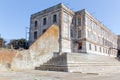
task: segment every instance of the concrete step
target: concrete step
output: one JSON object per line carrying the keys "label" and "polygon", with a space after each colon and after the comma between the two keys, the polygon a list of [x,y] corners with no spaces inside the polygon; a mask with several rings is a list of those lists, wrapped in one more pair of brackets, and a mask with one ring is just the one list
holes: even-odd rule
{"label": "concrete step", "polygon": [[[37,66],[36,69],[45,70],[50,70],[61,71],[76,72],[87,72],[85,73],[89,72],[89,73],[91,72],[96,73],[96,72],[100,73],[114,71],[119,71],[120,69],[120,62],[116,59],[112,57],[98,55],[88,54],[84,54],[80,53],[82,54],[72,53],[64,53],[62,54],[57,57],[53,57],[47,62],[42,65],[41,64],[38,68]],[[112,70],[109,70],[110,69]]]}

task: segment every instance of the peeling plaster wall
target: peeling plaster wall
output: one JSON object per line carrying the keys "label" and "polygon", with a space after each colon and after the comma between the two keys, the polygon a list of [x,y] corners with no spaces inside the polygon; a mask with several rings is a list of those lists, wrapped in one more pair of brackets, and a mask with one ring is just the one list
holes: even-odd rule
{"label": "peeling plaster wall", "polygon": [[11,63],[12,63],[14,58],[16,54],[16,51],[15,50],[5,49],[1,48],[0,51],[0,71],[4,71],[9,69],[10,67],[11,69]]}

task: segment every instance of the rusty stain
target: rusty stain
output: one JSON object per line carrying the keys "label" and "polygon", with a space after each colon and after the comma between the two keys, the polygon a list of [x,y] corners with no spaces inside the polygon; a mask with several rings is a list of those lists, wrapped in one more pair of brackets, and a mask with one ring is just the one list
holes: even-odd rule
{"label": "rusty stain", "polygon": [[0,63],[4,64],[5,63],[10,63],[11,64],[13,60],[13,59],[15,56],[16,52],[12,50],[11,50],[4,49],[0,50]]}

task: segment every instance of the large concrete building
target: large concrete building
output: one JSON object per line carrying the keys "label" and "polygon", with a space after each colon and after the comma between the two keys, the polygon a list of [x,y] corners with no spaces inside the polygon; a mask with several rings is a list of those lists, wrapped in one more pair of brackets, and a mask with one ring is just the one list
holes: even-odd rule
{"label": "large concrete building", "polygon": [[39,36],[41,36],[51,25],[55,24],[59,26],[59,41],[58,39],[59,47],[59,53],[65,52],[70,53],[83,53],[98,54],[103,55],[116,57],[118,51],[112,48],[117,48],[117,35],[116,35],[109,29],[98,20],[95,18],[89,13],[84,9],[76,12],[72,10],[64,5],[60,3],[60,4],[54,6],[39,12],[32,15],[31,14],[30,29],[30,36],[29,40],[31,45]]}

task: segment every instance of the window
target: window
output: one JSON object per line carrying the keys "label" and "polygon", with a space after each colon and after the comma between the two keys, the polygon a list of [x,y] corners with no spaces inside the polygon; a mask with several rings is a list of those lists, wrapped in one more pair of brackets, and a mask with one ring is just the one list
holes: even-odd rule
{"label": "window", "polygon": [[74,20],[72,18],[72,24],[74,24]]}
{"label": "window", "polygon": [[81,41],[78,45],[78,50],[81,50],[82,48],[82,43]]}
{"label": "window", "polygon": [[101,51],[101,46],[100,48],[100,53]]}
{"label": "window", "polygon": [[46,32],[46,30],[45,28],[42,32],[42,33]]}
{"label": "window", "polygon": [[45,18],[43,18],[43,25],[46,25],[47,21],[47,19]]}
{"label": "window", "polygon": [[53,15],[53,23],[56,23],[57,21],[57,15],[55,15],[57,14]]}
{"label": "window", "polygon": [[38,22],[36,20],[35,23],[35,28],[38,26]]}
{"label": "window", "polygon": [[68,16],[65,12],[64,17],[64,22],[66,22],[67,24],[68,20]]}
{"label": "window", "polygon": [[97,47],[95,45],[95,51],[97,51]]}
{"label": "window", "polygon": [[106,52],[107,54],[107,50],[106,48]]}
{"label": "window", "polygon": [[89,44],[89,50],[91,50],[91,44]]}
{"label": "window", "polygon": [[71,32],[71,36],[72,38],[74,36],[72,28],[71,30],[70,34]]}
{"label": "window", "polygon": [[94,33],[93,38],[93,40],[96,41],[96,35]]}
{"label": "window", "polygon": [[85,21],[86,27],[88,24],[88,18],[86,16]]}
{"label": "window", "polygon": [[104,52],[105,54],[106,52],[106,47]]}
{"label": "window", "polygon": [[86,17],[86,24],[87,26],[91,26],[92,22],[92,20],[90,20],[90,19]]}
{"label": "window", "polygon": [[105,53],[104,48],[103,49],[103,53]]}
{"label": "window", "polygon": [[78,30],[78,38],[82,37],[81,36],[81,30]]}
{"label": "window", "polygon": [[77,23],[80,27],[81,25],[81,18],[78,18],[78,23]]}
{"label": "window", "polygon": [[37,32],[38,31],[34,32],[34,40],[38,39],[37,38]]}
{"label": "window", "polygon": [[106,48],[106,52],[107,54],[107,50]]}
{"label": "window", "polygon": [[96,31],[97,30],[97,26],[96,23],[93,23],[93,30]]}
{"label": "window", "polygon": [[89,31],[87,31],[87,34],[88,38],[91,38],[91,32]]}

